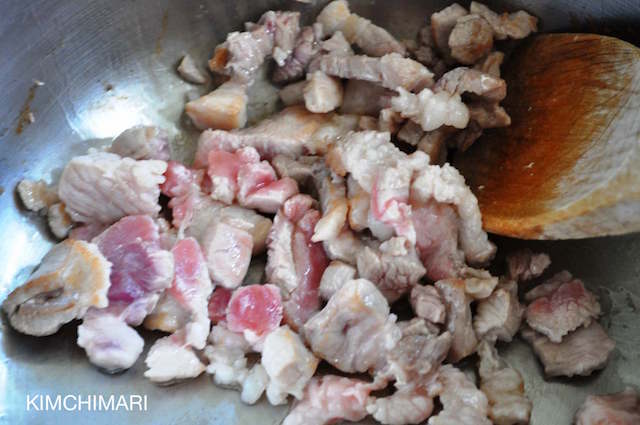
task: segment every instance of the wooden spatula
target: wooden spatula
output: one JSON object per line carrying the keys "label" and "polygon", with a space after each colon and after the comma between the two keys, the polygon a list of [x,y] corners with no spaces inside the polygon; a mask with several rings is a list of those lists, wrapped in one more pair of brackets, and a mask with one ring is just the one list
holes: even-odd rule
{"label": "wooden spatula", "polygon": [[619,234],[640,231],[640,49],[618,39],[588,34],[550,34],[537,36],[521,46],[509,60],[504,77],[508,84],[508,96],[503,104],[513,119],[510,127],[488,132],[466,152],[457,156],[455,162],[478,198],[486,230],[493,233],[528,239],[567,239]]}

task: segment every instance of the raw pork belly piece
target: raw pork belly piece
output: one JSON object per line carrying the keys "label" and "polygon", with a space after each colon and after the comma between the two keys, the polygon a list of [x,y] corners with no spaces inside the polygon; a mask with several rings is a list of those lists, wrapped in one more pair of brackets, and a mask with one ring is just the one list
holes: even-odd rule
{"label": "raw pork belly piece", "polygon": [[267,281],[278,286],[283,293],[285,322],[295,329],[301,328],[304,324],[318,309],[320,305],[320,300],[318,290],[323,273],[328,264],[328,259],[321,243],[312,241],[312,234],[321,214],[311,207],[315,201],[307,195],[296,195],[285,202],[274,220],[274,224],[268,238],[268,259],[266,269]]}
{"label": "raw pork belly piece", "polygon": [[74,221],[85,223],[97,222],[110,224],[125,216],[140,214],[156,215],[160,210],[158,200],[160,193],[160,184],[164,182],[163,174],[167,167],[166,161],[146,160],[139,161],[129,158],[122,158],[114,153],[96,152],[87,155],[74,157],[64,169],[60,181],[58,191],[60,198],[65,204],[68,213]]}
{"label": "raw pork belly piece", "polygon": [[348,282],[335,293],[324,308],[310,319],[304,326],[304,334],[315,354],[343,372],[363,372],[384,366],[386,351],[393,348],[402,335],[395,323],[395,316],[390,313],[387,301],[377,288],[369,280],[357,279]]}
{"label": "raw pork belly piece", "polygon": [[55,245],[43,258],[40,265],[24,284],[13,290],[2,304],[2,308],[7,314],[12,327],[25,334],[40,336],[53,334],[64,324],[78,318],[82,318],[90,307],[102,308],[108,305],[107,293],[110,285],[109,276],[113,266],[103,255],[95,244],[70,239]]}

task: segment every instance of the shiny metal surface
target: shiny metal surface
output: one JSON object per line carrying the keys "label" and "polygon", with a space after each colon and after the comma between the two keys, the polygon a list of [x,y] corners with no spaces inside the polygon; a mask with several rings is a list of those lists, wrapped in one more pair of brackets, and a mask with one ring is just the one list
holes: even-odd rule
{"label": "shiny metal surface", "polygon": [[[268,8],[292,8],[308,13],[318,9],[322,2],[309,5],[292,1],[248,0],[225,1],[93,0],[28,1],[4,0],[0,9],[0,85],[3,89],[0,117],[0,300],[26,278],[52,243],[41,218],[20,210],[14,194],[14,186],[25,177],[55,181],[65,160],[137,123],[156,123],[174,131],[178,156],[188,157],[194,136],[183,126],[182,108],[185,97],[201,89],[183,82],[175,75],[174,68],[181,55],[188,52],[204,63],[218,41],[244,21],[255,19]],[[3,314],[0,324],[0,424],[118,423],[189,424],[278,424],[287,408],[273,408],[264,403],[249,408],[240,404],[237,393],[214,388],[208,377],[170,387],[158,387],[142,378],[144,353],[135,367],[121,375],[106,376],[89,365],[82,350],[75,345],[76,325],[66,326],[59,334],[41,339],[19,335],[9,327]],[[617,391],[627,385],[640,386],[640,235],[574,242],[537,242],[524,245],[551,251],[555,269],[567,268],[600,294],[606,314],[603,321],[618,345],[613,359],[607,369],[588,378],[544,381],[539,365],[527,346],[519,341],[501,349],[511,363],[524,373],[528,395],[534,400],[533,425],[569,424],[574,411],[587,393]],[[542,31],[579,29],[617,35],[634,43],[639,43],[640,4],[637,0],[591,1],[530,0],[491,3],[497,7],[524,8],[542,18]],[[38,394],[147,394],[147,412],[38,412],[26,410],[26,397]],[[399,37],[410,38],[430,14],[450,2],[446,1],[394,0],[396,1],[350,1],[354,10],[388,28]],[[36,121],[17,132],[19,124],[30,110]],[[501,249],[523,243],[499,239]],[[35,80],[45,83],[33,89]]]}

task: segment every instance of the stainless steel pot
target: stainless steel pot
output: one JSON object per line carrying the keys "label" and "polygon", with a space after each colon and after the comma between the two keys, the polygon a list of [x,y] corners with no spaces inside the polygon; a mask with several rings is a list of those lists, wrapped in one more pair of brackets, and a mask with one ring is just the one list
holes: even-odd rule
{"label": "stainless steel pot", "polygon": [[[20,210],[13,191],[18,181],[25,177],[55,181],[65,160],[137,123],[156,123],[173,130],[178,136],[176,147],[186,157],[193,137],[182,125],[182,108],[185,96],[196,90],[176,77],[174,70],[177,60],[187,51],[204,63],[216,45],[229,31],[238,29],[245,20],[254,20],[268,8],[291,8],[312,16],[324,3],[306,4],[293,1],[257,0],[216,1],[90,0],[28,1],[4,0],[0,9],[0,84],[3,90],[0,115],[0,300],[25,279],[52,243],[41,218]],[[241,406],[236,392],[215,388],[207,376],[179,385],[162,389],[142,378],[144,367],[142,360],[121,376],[104,375],[89,365],[82,350],[75,345],[75,326],[68,326],[52,337],[33,338],[20,335],[11,329],[3,316],[0,325],[0,423],[54,424],[84,422],[97,423],[278,424],[287,408],[273,408],[264,403],[251,407]],[[586,394],[621,390],[626,385],[640,386],[640,235],[622,237],[576,241],[526,243],[496,238],[502,252],[520,244],[551,252],[555,270],[566,268],[583,279],[600,296],[606,312],[603,322],[618,345],[612,361],[605,370],[586,378],[566,380],[544,380],[537,360],[521,340],[499,349],[525,376],[527,393],[534,403],[533,425],[568,424]],[[497,9],[523,8],[540,17],[542,31],[576,30],[612,34],[639,44],[640,4],[637,0],[596,1],[582,0],[521,0],[489,3]],[[447,5],[448,1],[395,0],[391,1],[350,0],[354,10],[388,28],[400,38],[412,38],[431,13]],[[47,394],[147,395],[147,411],[107,413],[27,410],[27,397]],[[28,124],[28,112],[34,113],[35,122]]]}

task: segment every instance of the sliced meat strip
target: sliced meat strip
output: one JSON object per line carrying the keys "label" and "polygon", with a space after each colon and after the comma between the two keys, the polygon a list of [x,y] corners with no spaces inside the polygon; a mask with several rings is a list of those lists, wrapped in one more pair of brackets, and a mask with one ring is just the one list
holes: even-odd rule
{"label": "sliced meat strip", "polygon": [[375,385],[361,380],[332,375],[326,375],[312,378],[305,390],[302,399],[294,404],[293,408],[284,420],[282,425],[327,425],[339,420],[356,421],[362,420],[367,416],[366,405],[371,390],[377,389]]}
{"label": "sliced meat strip", "polygon": [[433,85],[433,74],[423,65],[418,62],[395,53],[390,53],[378,58],[374,57],[357,55],[351,56],[323,55],[314,65],[320,70],[329,75],[342,78],[363,80],[379,84],[383,87],[393,90],[400,88],[408,90],[419,90]]}
{"label": "sliced meat strip", "polygon": [[526,321],[532,328],[548,337],[553,342],[559,343],[565,335],[581,326],[587,326],[600,315],[601,309],[595,295],[588,290],[580,280],[574,279],[568,282],[563,283],[550,293],[534,300],[527,307],[525,314]]}
{"label": "sliced meat strip", "polygon": [[640,399],[637,392],[632,387],[628,387],[623,391],[618,393],[605,395],[589,395],[583,404],[576,413],[575,421],[576,425],[604,425],[608,424],[625,425],[631,425],[640,423]]}
{"label": "sliced meat strip", "polygon": [[24,284],[13,290],[3,302],[2,307],[7,314],[12,327],[20,332],[31,335],[40,336],[53,334],[63,325],[77,318],[82,318],[90,307],[100,308],[108,306],[107,293],[110,285],[109,276],[113,266],[103,255],[95,244],[69,239],[54,246],[43,258],[40,265]]}
{"label": "sliced meat strip", "polygon": [[406,48],[384,29],[374,24],[370,21],[353,13],[350,12],[347,1],[341,0],[335,0],[328,4],[320,13],[317,18],[317,22],[321,23],[326,34],[330,35],[337,31],[342,31],[350,43],[356,44],[366,54],[372,56],[382,56],[389,53],[397,53],[404,55]]}
{"label": "sliced meat strip", "polygon": [[506,13],[499,15],[491,10],[483,4],[478,2],[472,1],[470,7],[471,13],[479,15],[488,21],[493,29],[495,39],[502,40],[506,38],[521,39],[526,37],[533,32],[537,32],[537,23],[538,19],[523,11],[519,11],[514,13]]}
{"label": "sliced meat strip", "polygon": [[314,139],[314,134],[326,126],[332,124],[332,116],[312,113],[300,106],[294,106],[285,109],[272,117],[262,121],[255,126],[232,132],[217,130],[208,130],[203,132],[199,139],[193,167],[200,168],[206,167],[208,163],[208,155],[211,150],[220,150],[232,152],[243,147],[254,147],[262,157],[268,159],[279,154],[283,154],[293,158],[297,158],[310,150],[309,145]]}
{"label": "sliced meat strip", "polygon": [[312,350],[315,354],[343,372],[362,372],[384,366],[386,351],[393,348],[402,335],[395,323],[395,316],[389,314],[389,306],[385,298],[371,282],[363,279],[348,281],[332,296],[326,306],[304,325],[304,334]]}
{"label": "sliced meat strip", "polygon": [[283,326],[269,333],[265,339],[261,362],[269,378],[266,394],[270,403],[276,405],[285,403],[288,393],[298,399],[302,399],[304,389],[314,374],[319,361],[305,346],[300,337],[287,326]]}
{"label": "sliced meat strip", "polygon": [[315,242],[311,240],[315,228],[320,218],[319,212],[312,208],[314,200],[306,195],[296,195],[288,200],[278,212],[268,239],[268,259],[266,268],[267,280],[276,285],[283,291],[285,321],[295,329],[299,329],[319,307],[319,297],[318,290],[322,274],[329,263],[321,243]]}
{"label": "sliced meat strip", "polygon": [[615,347],[615,342],[609,338],[601,326],[595,321],[588,326],[580,328],[564,337],[561,343],[554,343],[545,336],[529,328],[522,329],[521,335],[532,345],[534,351],[544,366],[545,376],[588,376],[594,371],[604,367]]}
{"label": "sliced meat strip", "polygon": [[526,396],[524,392],[524,382],[520,373],[508,365],[504,360],[500,358],[495,347],[485,340],[478,345],[478,354],[480,359],[478,369],[480,377],[480,389],[487,397],[489,404],[489,417],[496,425],[507,425],[529,423],[532,409],[532,403]]}
{"label": "sliced meat strip", "polygon": [[470,297],[466,295],[464,281],[459,279],[437,281],[435,285],[445,303],[446,309],[446,328],[451,334],[453,338],[451,348],[448,355],[448,359],[452,362],[457,362],[475,352],[478,340],[472,325],[472,317],[470,305],[471,301]]}
{"label": "sliced meat strip", "polygon": [[168,166],[164,161],[152,160],[137,161],[130,158],[122,158],[114,153],[96,152],[87,155],[74,157],[63,170],[58,189],[58,193],[72,219],[81,223],[98,222],[108,224],[128,215],[145,214],[154,216],[161,210],[158,201],[160,193],[160,186],[164,181],[163,174]]}
{"label": "sliced meat strip", "polygon": [[460,63],[468,65],[472,65],[485,56],[490,52],[493,46],[493,30],[489,23],[483,18],[476,14],[472,14],[459,17],[449,36],[448,43],[451,52],[451,56]]}
{"label": "sliced meat strip", "polygon": [[200,130],[213,129],[229,130],[244,127],[247,121],[247,106],[248,102],[247,87],[244,83],[238,83],[232,80],[224,83],[211,92],[197,99],[188,102],[185,106],[185,111],[195,126]]}
{"label": "sliced meat strip", "polygon": [[117,136],[113,141],[109,151],[123,157],[129,157],[136,160],[152,159],[157,160],[168,161],[170,157],[170,151],[169,136],[167,132],[157,127],[151,126],[138,126],[127,129]]}

